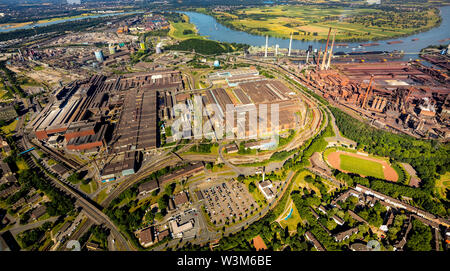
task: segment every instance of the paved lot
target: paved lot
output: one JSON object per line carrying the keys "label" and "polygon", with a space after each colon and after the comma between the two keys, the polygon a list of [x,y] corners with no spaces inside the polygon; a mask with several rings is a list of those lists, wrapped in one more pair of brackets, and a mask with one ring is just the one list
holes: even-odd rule
{"label": "paved lot", "polygon": [[183,232],[183,240],[185,240],[195,238],[200,229],[199,212],[195,209],[187,209],[189,210],[182,211],[172,216],[177,222],[178,225],[182,225],[189,222],[189,221],[193,224],[193,228],[189,230]]}
{"label": "paved lot", "polygon": [[224,225],[226,221],[232,222],[234,218],[237,221],[240,217],[244,220],[246,213],[248,216],[252,209],[252,205],[256,207],[256,203],[243,184],[235,180],[230,180],[232,181],[223,182],[213,185],[208,188],[201,191],[205,199],[205,208],[211,220],[211,222],[219,226]]}

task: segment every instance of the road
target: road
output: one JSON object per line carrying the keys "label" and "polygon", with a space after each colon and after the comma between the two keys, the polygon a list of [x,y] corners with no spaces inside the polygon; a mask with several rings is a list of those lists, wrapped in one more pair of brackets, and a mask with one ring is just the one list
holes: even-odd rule
{"label": "road", "polygon": [[[122,247],[126,250],[131,250],[132,246],[130,246],[128,241],[122,235],[113,222],[111,222],[108,216],[102,212],[99,208],[94,205],[95,203],[89,201],[84,197],[85,195],[81,194],[72,187],[69,186],[61,181],[50,176],[44,171],[43,173],[47,180],[54,184],[55,186],[69,195],[76,199],[76,204],[84,209],[87,215],[97,222],[103,224],[110,229],[115,238],[120,245]],[[22,140],[18,142],[18,148],[27,149],[31,146],[27,136],[22,136]],[[35,163],[35,159],[25,159],[31,168],[37,171],[40,171],[40,169]],[[33,154],[28,153],[24,155],[25,157]]]}
{"label": "road", "polygon": [[[276,195],[276,199],[257,212],[256,214],[245,220],[237,223],[226,228],[224,234],[227,235],[238,232],[239,231],[258,220],[262,217],[266,215],[270,210],[274,208],[287,190],[292,179],[295,173],[291,170],[286,177],[282,184],[281,191]],[[199,244],[204,244],[211,241],[218,239],[222,236],[222,232],[219,230],[211,230],[206,221],[206,219],[200,211],[199,223],[202,231],[195,239],[192,243]],[[166,248],[176,246],[181,242],[185,244],[186,240],[174,239],[165,244],[158,246],[153,249],[158,251],[166,249]],[[194,188],[196,184],[194,182],[190,188],[191,195],[193,195]],[[195,206],[197,210],[200,210],[201,203],[197,202]]]}
{"label": "road", "polygon": [[[55,179],[45,173],[48,180],[63,191],[77,200],[76,204],[82,207],[89,217],[96,223],[102,223],[111,230],[111,235],[110,240],[114,239],[115,243],[114,247],[118,249],[131,250],[133,247],[120,232],[115,225],[101,209],[107,206],[124,191],[141,180],[145,178],[153,172],[169,165],[173,165],[180,162],[179,157],[170,154],[170,149],[152,157],[149,160],[138,173],[122,181],[112,193],[110,193],[100,206],[93,202],[85,195],[79,191],[58,179]],[[290,142],[286,147],[293,149],[297,147],[308,138],[313,136],[317,131],[323,118],[320,110],[314,105],[318,102],[312,97],[307,98],[302,94],[312,110],[312,130],[306,129],[294,142]],[[243,222],[235,224],[225,230],[227,234],[238,231],[264,216],[276,203],[286,190],[287,185],[291,180],[294,173],[290,172],[283,183],[282,190],[277,196],[277,200],[266,206],[255,215]],[[221,235],[218,231],[209,231],[205,219],[202,214],[199,220],[200,225],[203,230],[195,240],[196,243],[204,243],[217,238]],[[59,159],[75,170],[83,166],[78,162],[74,161],[63,154],[49,149],[44,146],[40,146],[42,150]],[[214,157],[199,155],[181,155],[182,159],[188,161],[215,161],[218,157]],[[234,171],[239,174],[243,173],[244,169],[235,166],[222,157],[223,146],[220,146],[219,152],[219,156],[222,161]],[[290,74],[291,79],[295,75],[288,71],[272,64],[263,63],[263,65],[269,66],[281,72]],[[23,149],[28,149],[31,145],[27,136],[22,136]],[[205,89],[193,89],[188,92],[201,91],[205,91]],[[180,153],[186,149],[186,145],[178,151]],[[175,240],[169,243],[168,246],[179,241]],[[196,203],[197,210],[200,210],[200,204]],[[195,88],[195,79],[191,78],[192,82]],[[39,167],[33,166],[34,170]]]}
{"label": "road", "polygon": [[53,222],[57,220],[57,217],[50,217],[50,218],[43,220],[31,223],[29,223],[25,225],[21,225],[16,223],[13,227],[8,230],[14,235],[14,236],[24,231],[35,228],[39,227],[45,223],[48,222]]}

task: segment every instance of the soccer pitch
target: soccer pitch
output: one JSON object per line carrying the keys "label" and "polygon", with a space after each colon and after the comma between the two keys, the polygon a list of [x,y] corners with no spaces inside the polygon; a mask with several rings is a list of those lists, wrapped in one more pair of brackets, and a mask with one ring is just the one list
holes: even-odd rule
{"label": "soccer pitch", "polygon": [[382,179],[384,179],[384,173],[382,165],[380,163],[372,161],[343,154],[340,154],[340,166],[342,170],[359,174],[363,176],[370,176]]}

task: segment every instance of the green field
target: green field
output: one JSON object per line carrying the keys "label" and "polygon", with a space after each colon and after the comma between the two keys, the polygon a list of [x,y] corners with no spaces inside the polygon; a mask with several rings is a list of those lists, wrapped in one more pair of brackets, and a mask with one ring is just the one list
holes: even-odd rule
{"label": "green field", "polygon": [[446,192],[449,188],[450,190],[450,171],[448,171],[439,178],[436,182],[436,188],[439,194],[442,198],[446,198]]}
{"label": "green field", "polygon": [[81,190],[88,194],[90,194],[96,191],[98,186],[96,181],[91,181],[87,184],[81,184],[80,187]]}
{"label": "green field", "polygon": [[280,217],[280,218],[279,222],[282,228],[288,227],[290,233],[297,230],[297,226],[302,220],[298,211],[294,204],[292,204],[293,211],[290,217],[286,220],[284,218],[289,214],[291,209],[289,207],[286,212],[283,213]]}
{"label": "green field", "polygon": [[100,193],[98,193],[94,200],[98,203],[100,203],[109,195],[106,193],[106,189],[102,189],[104,190],[100,191]]}
{"label": "green field", "polygon": [[1,129],[5,135],[7,135],[11,134],[15,131],[18,121],[19,120],[15,120],[8,125],[1,127]]}
{"label": "green field", "polygon": [[[187,15],[183,14],[182,16],[186,22],[170,22],[170,30],[168,34],[171,37],[175,39],[182,40],[194,38],[204,39],[202,37],[197,34],[197,30],[193,24],[189,23],[189,18]],[[185,34],[184,31],[191,31],[193,32],[189,34]]]}
{"label": "green field", "polygon": [[219,22],[229,27],[257,35],[266,35],[283,38],[289,38],[291,33],[294,33],[294,39],[305,40],[327,40],[329,27],[337,28],[336,41],[363,41],[388,39],[407,35],[427,30],[438,25],[440,18],[437,9],[430,9],[422,11],[389,11],[373,8],[355,8],[333,7],[321,5],[281,5],[238,9],[227,12],[217,12],[207,11],[206,13],[213,15]]}
{"label": "green field", "polygon": [[347,171],[359,174],[363,176],[370,176],[382,179],[384,179],[384,174],[383,169],[381,164],[376,162],[347,155],[341,154],[340,157],[340,165],[341,169]]}
{"label": "green field", "polygon": [[317,176],[315,175],[310,172],[306,170],[301,172],[297,175],[297,177],[294,181],[294,183],[292,189],[295,190],[300,190],[304,188],[307,188],[314,191],[317,195],[321,196],[321,194],[319,190],[314,184],[306,182],[305,179],[305,177],[309,175],[314,178]]}

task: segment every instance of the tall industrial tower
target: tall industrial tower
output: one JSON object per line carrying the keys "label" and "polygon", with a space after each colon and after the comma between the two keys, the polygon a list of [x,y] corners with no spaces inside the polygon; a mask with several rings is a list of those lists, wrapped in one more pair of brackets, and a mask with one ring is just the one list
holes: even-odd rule
{"label": "tall industrial tower", "polygon": [[288,56],[291,56],[292,42],[293,37],[293,33],[291,32],[289,45]]}
{"label": "tall industrial tower", "polygon": [[325,49],[324,54],[322,61],[322,63],[320,67],[320,70],[323,70],[325,66],[325,62],[327,57],[328,49],[330,34],[332,29],[330,26],[328,34],[327,41]]}
{"label": "tall industrial tower", "polygon": [[328,61],[326,66],[326,70],[328,70],[330,67],[332,54],[333,54],[334,43],[335,41],[335,37],[337,30],[334,30],[333,32],[333,36],[331,48],[329,54]]}
{"label": "tall industrial tower", "polygon": [[266,35],[266,39],[265,50],[265,58],[267,58],[268,54],[268,35]]}

